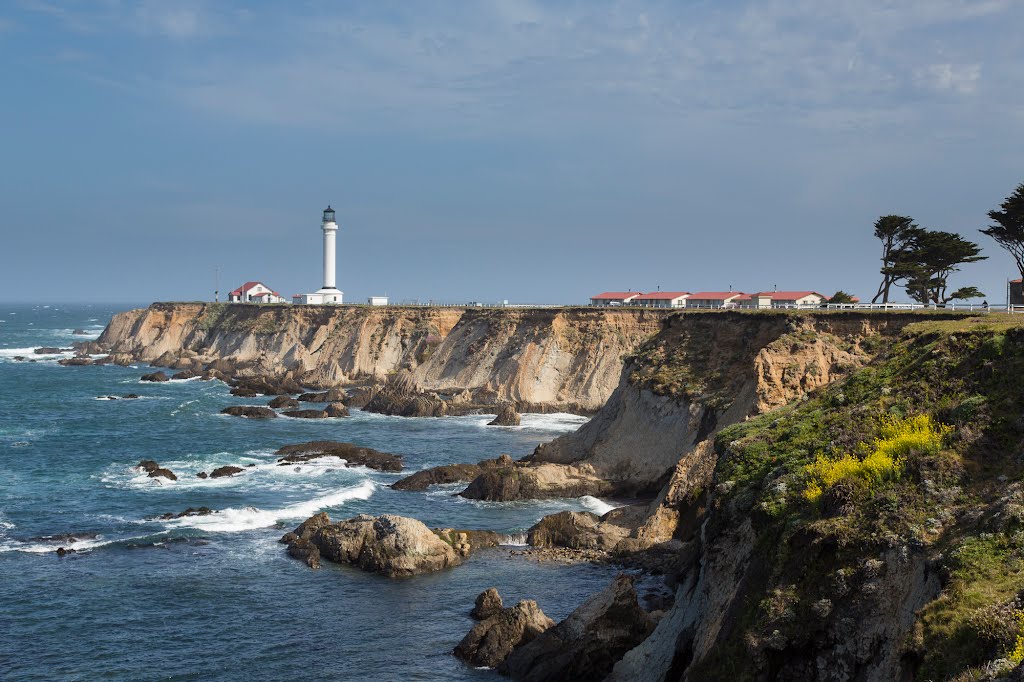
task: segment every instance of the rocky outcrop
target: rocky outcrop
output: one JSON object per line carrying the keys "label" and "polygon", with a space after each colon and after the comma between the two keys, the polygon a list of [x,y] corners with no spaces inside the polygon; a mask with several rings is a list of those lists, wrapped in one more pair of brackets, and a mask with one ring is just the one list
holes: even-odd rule
{"label": "rocky outcrop", "polygon": [[519,426],[521,423],[521,416],[516,410],[516,406],[511,403],[503,403],[499,408],[498,414],[495,419],[488,423],[489,426]]}
{"label": "rocky outcrop", "polygon": [[230,406],[221,410],[221,414],[253,419],[264,419],[275,418],[278,416],[276,412],[268,407],[260,406]]}
{"label": "rocky outcrop", "polygon": [[448,544],[463,558],[467,557],[473,552],[480,549],[498,547],[506,537],[493,531],[471,530],[446,528],[444,529],[436,528],[432,530],[440,539]]}
{"label": "rocky outcrop", "polygon": [[283,416],[300,419],[322,419],[328,416],[325,410],[309,409],[300,409],[298,410],[287,410],[281,413]]}
{"label": "rocky outcrop", "polygon": [[561,547],[572,549],[615,551],[622,541],[628,538],[632,532],[642,525],[647,517],[648,505],[634,505],[612,510],[602,516],[587,512],[566,511],[546,516],[528,530],[528,542],[531,546],[544,548]]}
{"label": "rocky outcrop", "polygon": [[298,400],[287,395],[280,395],[272,399],[268,404],[270,408],[278,409],[291,408],[298,408],[300,404]]}
{"label": "rocky outcrop", "polygon": [[59,365],[66,366],[86,366],[95,364],[95,361],[91,358],[87,356],[77,356],[70,358],[62,358],[57,361]]}
{"label": "rocky outcrop", "polygon": [[326,417],[333,418],[341,418],[350,416],[348,408],[342,403],[329,403],[324,409]]}
{"label": "rocky outcrop", "polygon": [[336,457],[344,460],[346,466],[363,466],[380,471],[391,472],[400,472],[403,468],[403,460],[401,456],[382,452],[350,443],[330,441],[313,441],[305,443],[283,446],[274,453],[279,456],[278,465],[288,465],[300,463],[324,457]]}
{"label": "rocky outcrop", "polygon": [[[375,308],[315,306],[277,307],[221,304],[159,303],[116,315],[96,343],[97,352],[111,352],[119,361],[152,362],[162,366],[176,364],[182,358],[239,378],[292,376],[303,385],[326,389],[369,382],[380,384],[401,368],[410,370],[420,393],[453,397],[465,392],[492,392],[491,406],[504,399],[538,410],[561,409],[591,411],[598,409],[616,387],[624,358],[656,331],[667,310],[545,309]],[[417,412],[436,414],[438,408],[423,404],[416,407]]]}
{"label": "rocky outcrop", "polygon": [[495,615],[501,611],[503,607],[502,599],[496,588],[492,588],[487,589],[478,596],[475,601],[474,607],[470,614],[473,619],[480,621],[485,620]]}
{"label": "rocky outcrop", "polygon": [[165,372],[161,371],[157,371],[155,372],[146,374],[141,377],[141,381],[150,382],[164,382],[169,381],[169,378]]}
{"label": "rocky outcrop", "polygon": [[150,478],[165,478],[173,481],[177,481],[177,477],[171,470],[159,466],[158,462],[151,460],[141,460],[135,467],[147,473]]}
{"label": "rocky outcrop", "polygon": [[284,536],[281,541],[289,543],[289,555],[305,560],[308,565],[318,564],[321,558],[340,563],[350,564],[370,572],[380,573],[389,577],[406,577],[456,566],[462,562],[456,551],[418,520],[389,514],[377,517],[362,515],[337,523],[331,523],[325,514],[319,514],[298,527],[294,532]]}
{"label": "rocky outcrop", "polygon": [[340,389],[330,389],[332,390],[321,392],[309,392],[303,393],[297,397],[298,401],[304,402],[323,403],[342,402],[346,399],[346,395],[344,391]]}
{"label": "rocky outcrop", "polygon": [[621,574],[609,587],[587,600],[563,621],[510,654],[501,668],[515,680],[542,682],[572,679],[600,680],[612,671],[613,666],[625,653],[639,644],[654,630],[657,621],[638,605],[637,593],[629,576]]}
{"label": "rocky outcrop", "polygon": [[613,484],[596,476],[588,468],[539,463],[516,462],[512,465],[487,469],[476,477],[459,495],[468,499],[487,501],[509,501],[531,499],[546,499],[563,497],[600,496],[612,496],[617,492]]}
{"label": "rocky outcrop", "polygon": [[214,478],[229,477],[243,472],[244,468],[229,465],[225,465],[214,469],[209,475],[209,478]]}
{"label": "rocky outcrop", "polygon": [[497,667],[517,648],[529,643],[554,625],[553,621],[544,614],[534,600],[523,600],[511,607],[503,608],[475,625],[456,647],[454,651],[455,656],[471,665],[479,667]]}
{"label": "rocky outcrop", "polygon": [[508,455],[502,455],[495,459],[484,460],[476,464],[455,464],[443,465],[422,470],[400,480],[391,485],[392,489],[411,491],[422,491],[433,485],[438,485],[471,481],[476,478],[486,470],[501,467],[505,468],[514,466],[514,460]]}

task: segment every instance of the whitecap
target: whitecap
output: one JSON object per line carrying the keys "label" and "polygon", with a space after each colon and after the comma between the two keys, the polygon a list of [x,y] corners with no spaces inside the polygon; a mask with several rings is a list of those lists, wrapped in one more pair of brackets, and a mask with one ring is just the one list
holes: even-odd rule
{"label": "whitecap", "polygon": [[293,504],[277,510],[264,510],[256,507],[226,508],[204,516],[189,516],[166,521],[167,525],[172,528],[181,527],[195,528],[211,532],[235,532],[275,526],[280,521],[304,520],[324,509],[340,506],[351,500],[365,500],[372,496],[377,486],[368,479],[358,485],[346,488],[306,501]]}
{"label": "whitecap", "polygon": [[612,510],[618,508],[623,505],[613,505],[589,495],[578,498],[583,507],[587,510],[599,516],[602,516]]}

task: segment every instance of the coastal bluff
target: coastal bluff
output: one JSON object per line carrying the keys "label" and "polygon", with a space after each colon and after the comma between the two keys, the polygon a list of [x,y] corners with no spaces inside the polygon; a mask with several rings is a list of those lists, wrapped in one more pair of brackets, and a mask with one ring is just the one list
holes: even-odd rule
{"label": "coastal bluff", "polygon": [[115,363],[141,362],[184,369],[214,365],[236,377],[293,378],[303,385],[318,388],[380,384],[401,369],[409,369],[416,390],[454,396],[464,392],[485,392],[495,401],[511,401],[527,411],[558,411],[593,412],[602,407],[619,384],[625,358],[660,330],[669,310],[563,308],[497,309],[446,307],[277,306],[273,305],[189,303],[156,303],[115,315],[95,344],[95,351],[109,353]]}

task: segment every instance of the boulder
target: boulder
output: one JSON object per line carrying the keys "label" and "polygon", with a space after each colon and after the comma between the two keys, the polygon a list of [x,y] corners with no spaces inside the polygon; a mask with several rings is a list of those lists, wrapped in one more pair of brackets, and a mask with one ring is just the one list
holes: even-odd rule
{"label": "boulder", "polygon": [[197,478],[202,479],[206,479],[208,478],[208,474],[204,471],[205,472],[200,472],[196,474]]}
{"label": "boulder", "polygon": [[478,549],[499,546],[506,536],[493,531],[465,530],[447,528],[443,529],[436,528],[432,531],[441,539],[452,547],[462,557],[467,557],[474,551]]}
{"label": "boulder", "polygon": [[150,478],[155,478],[162,477],[171,480],[177,480],[177,476],[169,469],[160,467],[158,463],[152,460],[141,460],[136,467],[146,472]]}
{"label": "boulder", "polygon": [[403,467],[402,457],[349,443],[329,441],[313,441],[306,443],[284,446],[275,453],[280,456],[278,461],[279,465],[291,465],[323,457],[337,457],[345,460],[345,466],[363,466],[380,471],[391,472],[400,472]]}
{"label": "boulder", "polygon": [[197,508],[190,507],[179,513],[166,513],[156,518],[162,520],[166,520],[197,516],[206,516],[214,513],[214,510],[204,506]]}
{"label": "boulder", "polygon": [[72,349],[64,349],[56,347],[40,347],[35,349],[34,349],[33,353],[39,355],[47,355],[58,354]]}
{"label": "boulder", "polygon": [[342,403],[331,403],[326,406],[324,411],[327,417],[336,418],[346,417],[350,416],[348,408]]}
{"label": "boulder", "polygon": [[77,550],[73,549],[68,549],[64,547],[57,547],[56,553],[58,557],[63,557],[71,553],[76,553]]}
{"label": "boulder", "polygon": [[75,335],[82,336],[86,336],[90,333],[81,328],[75,328],[72,333]]}
{"label": "boulder", "polygon": [[190,369],[185,369],[187,370],[180,371],[170,376],[170,380],[182,380],[195,378],[201,376],[201,373]]}
{"label": "boulder", "polygon": [[[337,523],[321,525],[310,536],[309,543],[318,549],[320,557],[336,562],[352,564],[366,571],[380,573],[390,577],[405,577],[459,565],[462,561],[453,548],[435,535],[428,527],[418,520],[389,514],[377,517],[362,515]],[[294,538],[288,536],[290,554],[294,556],[306,551],[301,543],[305,529],[301,525],[293,532]]]}
{"label": "boulder", "polygon": [[469,664],[478,667],[498,667],[516,648],[526,645],[555,625],[553,621],[544,614],[534,600],[522,600],[512,607],[500,609],[497,613],[476,624],[455,648],[454,655]]}
{"label": "boulder", "polygon": [[498,414],[494,420],[488,423],[489,426],[519,426],[521,423],[521,417],[513,403],[503,403],[499,408]]}
{"label": "boulder", "polygon": [[287,533],[279,541],[288,545],[288,554],[293,557],[302,561],[311,568],[316,569],[321,568],[319,548],[312,541],[312,537],[317,530],[330,524],[330,519],[326,513],[322,512],[311,517],[302,523],[292,532]]}
{"label": "boulder", "polygon": [[287,395],[279,395],[274,398],[268,403],[269,407],[277,409],[288,408],[296,408],[300,405],[299,401]]}
{"label": "boulder", "polygon": [[528,543],[532,546],[542,548],[551,548],[560,547],[581,550],[601,550],[605,551],[622,550],[621,542],[644,523],[649,511],[648,504],[638,504],[614,509],[599,517],[593,513],[565,511],[545,516],[542,520],[528,530]]}
{"label": "boulder", "polygon": [[138,399],[141,397],[137,394],[131,393],[130,394],[126,394],[122,396],[122,399],[129,400]]}
{"label": "boulder", "polygon": [[654,630],[656,620],[640,607],[631,577],[621,573],[606,589],[588,599],[563,621],[510,654],[499,671],[508,674],[514,679],[536,682],[572,679],[604,679],[623,655],[644,640]]}
{"label": "boulder", "polygon": [[308,419],[319,419],[326,418],[327,414],[324,410],[310,409],[300,409],[298,410],[289,410],[282,412],[282,415],[293,418]]}
{"label": "boulder", "polygon": [[491,587],[484,591],[476,598],[474,607],[470,614],[472,618],[479,621],[483,621],[500,612],[503,607],[502,599],[496,588]]}
{"label": "boulder", "polygon": [[230,394],[239,397],[249,398],[256,397],[261,394],[255,390],[251,388],[245,387],[236,387],[231,389],[230,390]]}
{"label": "boulder", "polygon": [[169,381],[169,378],[165,372],[161,371],[156,371],[158,372],[149,373],[142,376],[141,379],[142,381],[153,382],[164,382]]}
{"label": "boulder", "polygon": [[214,469],[209,475],[210,478],[216,478],[232,476],[242,472],[242,468],[235,466],[228,465]]}
{"label": "boulder", "polygon": [[615,485],[594,475],[591,470],[578,467],[547,463],[540,464],[517,462],[512,466],[501,466],[486,470],[474,479],[459,495],[466,498],[489,501],[508,501],[532,499],[547,499],[559,497],[608,496],[615,494]]}
{"label": "boulder", "polygon": [[336,388],[323,392],[306,392],[298,396],[297,400],[304,402],[324,403],[337,402],[341,402],[345,401],[346,397],[344,390]]}
{"label": "boulder", "polygon": [[221,410],[222,414],[247,418],[260,419],[277,418],[277,413],[273,410],[267,407],[261,406],[231,406]]}

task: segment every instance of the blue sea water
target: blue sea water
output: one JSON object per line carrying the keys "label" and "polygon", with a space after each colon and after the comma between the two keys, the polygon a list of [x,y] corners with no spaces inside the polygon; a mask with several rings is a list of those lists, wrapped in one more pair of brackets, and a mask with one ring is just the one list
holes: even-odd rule
{"label": "blue sea water", "polygon": [[[303,677],[343,680],[500,680],[492,671],[468,668],[449,653],[473,624],[467,614],[478,592],[496,585],[507,603],[531,597],[556,621],[610,581],[613,567],[538,563],[510,555],[509,548],[481,551],[457,569],[397,581],[328,563],[317,572],[287,557],[278,537],[321,509],[337,520],[361,513],[409,515],[435,526],[522,532],[544,515],[565,509],[606,510],[604,503],[592,498],[524,503],[482,503],[453,496],[459,485],[422,493],[394,491],[386,486],[401,476],[322,462],[280,468],[272,453],[282,445],[316,439],[348,441],[405,456],[407,472],[444,463],[471,462],[505,453],[518,457],[558,435],[578,428],[584,419],[569,415],[525,415],[519,428],[486,427],[487,415],[438,419],[408,419],[358,412],[346,419],[253,421],[218,414],[230,404],[263,404],[267,399],[236,399],[221,382],[180,381],[157,384],[139,382],[146,367],[60,367],[57,356],[33,355],[34,348],[96,338],[113,313],[130,306],[0,305],[0,680],[279,680]],[[149,478],[133,468],[142,459],[153,459],[177,473],[177,483]],[[162,522],[153,517],[192,506],[217,509],[214,515]],[[231,478],[201,480],[194,475],[224,465],[243,466],[245,473]],[[64,533],[88,535],[75,543],[45,538]],[[139,400],[101,400],[99,396],[141,394]],[[78,551],[60,559],[54,550],[62,545]]]}

